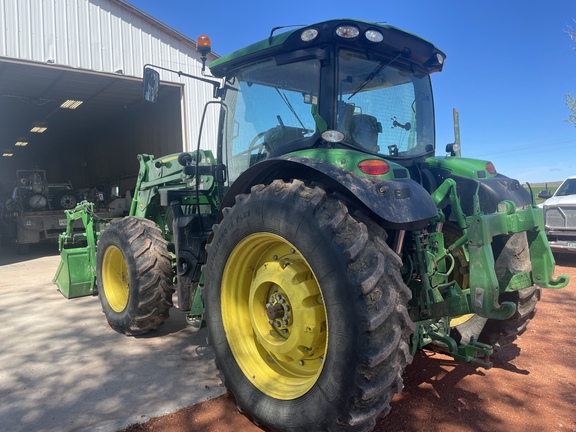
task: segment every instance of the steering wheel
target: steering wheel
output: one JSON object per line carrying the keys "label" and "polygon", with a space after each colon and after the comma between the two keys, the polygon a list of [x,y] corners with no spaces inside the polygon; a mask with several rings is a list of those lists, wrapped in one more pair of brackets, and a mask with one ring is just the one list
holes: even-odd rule
{"label": "steering wheel", "polygon": [[250,154],[254,151],[257,150],[258,155],[262,154],[263,150],[267,150],[267,145],[265,141],[263,141],[260,143],[257,142],[268,132],[266,131],[258,133],[254,138],[253,138],[248,147],[245,151],[241,152],[244,153]]}

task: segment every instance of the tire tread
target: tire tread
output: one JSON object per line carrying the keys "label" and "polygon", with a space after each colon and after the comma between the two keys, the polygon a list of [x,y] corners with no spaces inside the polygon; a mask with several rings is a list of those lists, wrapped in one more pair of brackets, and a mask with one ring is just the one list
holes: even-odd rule
{"label": "tire tread", "polygon": [[[384,229],[337,195],[328,193],[319,185],[309,186],[299,180],[288,182],[276,180],[270,184],[252,186],[250,194],[236,196],[236,206],[247,205],[254,200],[282,201],[296,209],[298,214],[312,215],[312,220],[331,242],[333,251],[345,260],[346,273],[352,293],[355,320],[349,324],[355,328],[354,333],[359,336],[355,344],[355,353],[349,354],[356,359],[356,365],[350,373],[354,374],[352,387],[348,393],[326,396],[344,399],[343,407],[337,418],[324,418],[322,413],[314,412],[315,407],[307,407],[306,411],[293,416],[302,419],[307,418],[310,423],[306,427],[293,425],[288,430],[349,430],[360,431],[373,429],[378,416],[389,411],[391,397],[402,389],[402,376],[405,366],[412,361],[408,346],[409,338],[415,328],[408,315],[407,304],[412,295],[400,276],[401,259],[385,244],[387,236]],[[218,280],[218,269],[212,264],[213,246],[221,235],[222,225],[234,215],[234,208],[223,210],[223,221],[213,229],[214,239],[207,247],[209,260],[206,266],[207,291],[219,289],[210,285],[213,280]],[[240,399],[236,397],[238,405],[255,421],[266,424],[274,430],[285,430],[278,425],[257,417],[253,412],[253,407],[244,405]],[[216,363],[226,379],[226,363],[216,355]],[[314,249],[315,254],[324,251]]]}
{"label": "tire tread", "polygon": [[[133,257],[135,265],[136,279],[130,282],[130,296],[138,295],[138,302],[135,307],[127,306],[125,319],[119,319],[119,315],[109,308],[104,298],[105,294],[103,288],[99,289],[103,310],[112,328],[117,331],[129,335],[139,335],[150,331],[161,325],[169,315],[169,309],[173,306],[172,297],[174,290],[172,283],[173,273],[170,254],[168,252],[168,243],[161,234],[160,228],[153,222],[144,218],[131,216],[112,220],[107,226],[100,239],[100,243],[103,237],[114,237],[120,239],[120,245],[126,245],[127,250],[122,250],[122,254],[129,254]],[[96,261],[101,268],[101,257]],[[103,255],[104,251],[99,251],[98,257]],[[101,275],[101,269],[97,269],[97,274]]]}

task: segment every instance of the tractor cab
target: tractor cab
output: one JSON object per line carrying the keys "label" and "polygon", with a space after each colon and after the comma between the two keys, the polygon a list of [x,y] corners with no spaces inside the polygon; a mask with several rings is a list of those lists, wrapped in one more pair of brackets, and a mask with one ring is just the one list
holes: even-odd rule
{"label": "tractor cab", "polygon": [[209,67],[214,76],[224,79],[222,94],[224,99],[222,140],[225,163],[232,181],[254,164],[268,158],[306,149],[347,149],[382,157],[406,166],[434,154],[434,110],[429,74],[441,70],[445,55],[430,43],[394,27],[354,21],[339,20],[325,22],[278,35],[214,61]]}

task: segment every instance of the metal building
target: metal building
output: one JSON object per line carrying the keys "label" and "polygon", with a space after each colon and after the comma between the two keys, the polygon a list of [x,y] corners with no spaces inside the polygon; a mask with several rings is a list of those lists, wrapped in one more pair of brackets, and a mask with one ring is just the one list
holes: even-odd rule
{"label": "metal building", "polygon": [[[205,102],[212,98],[212,86],[163,71],[160,101],[154,105],[142,99],[141,79],[144,64],[148,63],[200,76],[201,64],[194,41],[134,7],[124,0],[0,0],[0,182],[5,196],[13,186],[16,169],[44,169],[49,182],[71,181],[79,190],[98,185],[107,189],[112,183],[126,189],[133,187],[138,170],[137,153],[162,155],[196,147],[200,121]],[[207,113],[206,131],[216,131],[217,113],[215,109]],[[215,148],[215,134],[203,134],[202,148]]]}

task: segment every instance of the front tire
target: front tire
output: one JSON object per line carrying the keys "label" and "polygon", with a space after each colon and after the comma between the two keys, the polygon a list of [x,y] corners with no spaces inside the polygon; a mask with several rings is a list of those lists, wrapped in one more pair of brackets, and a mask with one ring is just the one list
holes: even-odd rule
{"label": "front tire", "polygon": [[118,332],[128,335],[143,334],[160,326],[169,315],[169,310],[172,305],[172,294],[174,290],[172,285],[173,273],[170,256],[168,252],[167,241],[162,237],[160,229],[152,221],[138,217],[127,217],[112,220],[101,234],[97,247],[97,273],[98,293],[104,313],[110,326]]}
{"label": "front tire", "polygon": [[226,386],[236,398],[238,406],[257,422],[276,430],[365,430],[373,428],[378,415],[389,411],[391,397],[402,389],[402,372],[410,360],[408,341],[414,327],[405,308],[411,295],[400,276],[401,261],[385,243],[386,232],[360,212],[351,212],[343,200],[327,195],[321,187],[309,188],[298,180],[288,183],[276,179],[272,184],[254,186],[250,194],[237,196],[234,207],[224,210],[224,219],[214,230],[214,238],[208,246],[208,258],[206,266],[206,313],[211,343],[215,349],[217,365],[222,372]]}

